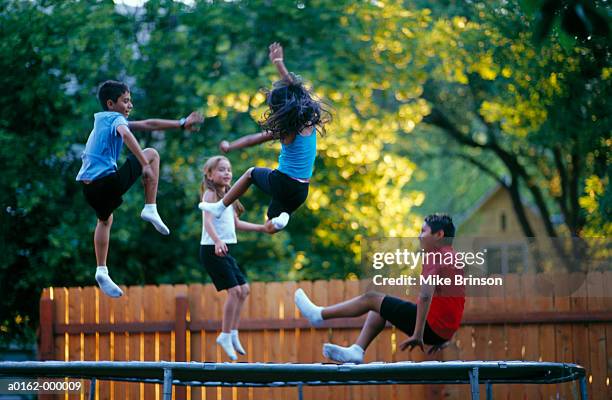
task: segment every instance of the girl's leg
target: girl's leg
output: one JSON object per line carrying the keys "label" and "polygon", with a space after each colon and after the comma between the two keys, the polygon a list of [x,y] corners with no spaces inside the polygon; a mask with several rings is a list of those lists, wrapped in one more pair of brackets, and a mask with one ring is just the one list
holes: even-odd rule
{"label": "girl's leg", "polygon": [[168,235],[170,232],[169,230],[162,220],[157,211],[156,203],[156,199],[158,187],[160,160],[159,154],[154,148],[147,148],[142,151],[150,164],[153,172],[153,176],[147,177],[143,176],[142,181],[144,186],[145,196],[145,205],[141,213],[141,218],[148,222],[152,223],[158,232],[164,235]]}
{"label": "girl's leg", "polygon": [[221,346],[231,360],[236,360],[237,358],[231,339],[231,326],[239,299],[241,291],[240,285],[227,289],[228,294],[223,310],[222,331],[215,341]]}
{"label": "girl's leg", "polygon": [[242,290],[240,286],[236,286],[231,288],[227,289],[227,297],[224,306],[223,313],[222,328],[222,332],[229,334],[233,326],[234,318],[236,310],[240,301],[241,291]]}
{"label": "girl's leg", "polygon": [[113,220],[113,216],[112,213],[106,221],[98,220],[94,234],[94,243],[97,265],[95,277],[102,292],[111,297],[120,297],[123,293],[121,289],[113,282],[108,273],[108,269],[106,265],[110,238],[110,232]]}
{"label": "girl's leg", "polygon": [[232,320],[231,327],[232,330],[237,330],[239,324],[240,314],[244,304],[250,292],[250,288],[248,284],[243,285],[239,286],[240,290],[240,294],[235,308],[234,313]]}
{"label": "girl's leg", "polygon": [[233,346],[236,351],[241,355],[245,355],[246,353],[239,339],[238,328],[240,316],[241,311],[246,300],[250,292],[249,285],[246,283],[240,286],[241,290],[239,301],[236,307],[232,324],[231,337]]}
{"label": "girl's leg", "polygon": [[223,205],[227,207],[244,194],[248,189],[252,183],[252,179],[251,174],[253,166],[246,171],[230,189],[225,195],[223,199]]}

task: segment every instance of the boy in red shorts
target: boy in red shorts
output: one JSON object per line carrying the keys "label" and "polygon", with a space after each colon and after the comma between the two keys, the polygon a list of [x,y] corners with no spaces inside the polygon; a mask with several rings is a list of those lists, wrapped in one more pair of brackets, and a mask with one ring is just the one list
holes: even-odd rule
{"label": "boy in red shorts", "polygon": [[419,347],[424,351],[424,345],[429,345],[431,354],[447,346],[454,333],[459,328],[464,309],[465,289],[464,285],[455,285],[455,275],[463,275],[463,269],[456,268],[453,262],[443,262],[442,260],[454,259],[454,255],[448,258],[448,253],[454,253],[452,245],[455,229],[451,217],[443,214],[434,214],[426,217],[419,238],[425,257],[421,276],[438,275],[442,278],[449,278],[453,284],[447,286],[422,284],[417,304],[376,292],[369,292],[344,302],[326,307],[319,307],[311,302],[301,288],[295,292],[295,301],[302,314],[314,325],[320,325],[323,320],[346,317],[357,317],[367,313],[367,319],[355,344],[349,347],[344,347],[329,343],[324,344],[323,355],[334,361],[344,363],[362,363],[365,351],[374,338],[383,330],[387,321],[410,336],[399,345],[400,349]]}

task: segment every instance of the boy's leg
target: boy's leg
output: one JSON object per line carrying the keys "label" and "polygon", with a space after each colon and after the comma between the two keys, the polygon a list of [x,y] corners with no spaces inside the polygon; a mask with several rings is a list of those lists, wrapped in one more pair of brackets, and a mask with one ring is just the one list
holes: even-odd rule
{"label": "boy's leg", "polygon": [[385,328],[386,321],[380,314],[380,310],[384,295],[372,291],[342,303],[322,309],[323,319],[342,317],[349,317],[361,315],[363,310],[369,309],[368,315],[356,343],[349,347],[344,347],[329,343],[324,344],[323,349],[323,355],[332,360],[339,362],[362,363],[365,351],[374,338]]}
{"label": "boy's leg", "polygon": [[[367,348],[377,335],[384,329],[387,322],[379,313],[380,309],[380,304],[378,304],[379,296],[371,296],[375,300],[370,300],[375,307],[377,306],[379,311],[370,311],[362,328],[356,343],[348,347],[344,347],[329,343],[323,344],[323,355],[331,360],[343,363],[354,363],[359,364],[363,362],[363,357]],[[344,312],[348,313],[358,311],[361,303],[366,302],[362,295],[360,299],[358,297],[345,303],[337,304],[335,312]],[[329,311],[326,307],[325,311]]]}
{"label": "boy's leg", "polygon": [[95,277],[102,292],[111,297],[120,297],[123,293],[121,289],[113,282],[108,273],[108,269],[106,265],[109,246],[110,232],[113,220],[113,216],[112,213],[106,221],[98,219],[94,234],[94,245],[97,263],[96,273]]}
{"label": "boy's leg", "polygon": [[142,178],[145,194],[145,205],[141,213],[141,218],[148,222],[152,223],[158,232],[164,235],[168,235],[170,232],[169,230],[162,220],[157,211],[156,203],[156,199],[158,187],[159,174],[160,158],[158,153],[155,149],[147,148],[142,151],[150,164],[154,176],[148,177],[143,176]]}
{"label": "boy's leg", "polygon": [[314,325],[319,325],[325,319],[329,319],[347,317],[355,317],[360,316],[370,311],[379,313],[382,302],[384,298],[383,294],[375,292],[369,292],[341,303],[326,307],[320,307],[311,302],[302,289],[298,289],[295,293],[295,302],[301,313]]}
{"label": "boy's leg", "polygon": [[158,152],[152,148],[147,148],[142,151],[149,162],[153,171],[153,176],[149,178],[146,178],[143,176],[142,180],[145,192],[145,204],[155,204],[157,194],[159,177],[160,157]]}
{"label": "boy's leg", "polygon": [[368,292],[349,300],[338,304],[337,304],[323,308],[321,314],[323,319],[329,319],[345,317],[355,317],[360,316],[370,311],[378,313],[380,312],[381,305],[385,295],[377,292]]}
{"label": "boy's leg", "polygon": [[94,234],[94,244],[96,260],[98,266],[106,266],[108,251],[109,247],[110,233],[113,220],[113,216],[112,213],[106,221],[98,219]]}
{"label": "boy's leg", "polygon": [[246,355],[246,352],[241,344],[238,334],[238,328],[240,316],[241,311],[246,300],[250,292],[249,285],[246,283],[240,286],[241,290],[238,304],[237,305],[234,314],[231,331],[232,343],[235,350],[242,355]]}

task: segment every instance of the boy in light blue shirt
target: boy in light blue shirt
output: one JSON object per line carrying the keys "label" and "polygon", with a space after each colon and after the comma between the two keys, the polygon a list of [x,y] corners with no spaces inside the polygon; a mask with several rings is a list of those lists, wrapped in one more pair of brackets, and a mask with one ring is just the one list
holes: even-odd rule
{"label": "boy in light blue shirt", "polygon": [[[99,87],[98,98],[104,111],[94,114],[94,126],[82,155],[83,164],[75,180],[83,183],[83,192],[88,203],[95,211],[98,219],[94,234],[94,243],[97,265],[96,280],[104,293],[112,297],[119,297],[124,293],[110,278],[106,264],[114,210],[122,203],[122,197],[142,174],[145,195],[145,205],[141,213],[141,219],[151,223],[163,236],[171,233],[157,212],[156,203],[160,158],[158,152],[152,148],[142,149],[131,131],[161,130],[182,128],[192,131],[197,130],[203,120],[202,116],[195,112],[191,113],[188,117],[175,120],[152,119],[128,122],[127,118],[133,107],[128,86],[121,82],[113,81],[106,81]],[[131,152],[122,166],[118,167],[118,160],[124,142]]]}

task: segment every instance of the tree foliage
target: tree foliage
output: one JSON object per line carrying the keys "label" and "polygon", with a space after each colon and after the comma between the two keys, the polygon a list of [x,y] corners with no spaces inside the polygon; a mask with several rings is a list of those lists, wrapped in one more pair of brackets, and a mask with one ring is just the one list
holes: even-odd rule
{"label": "tree foliage", "polygon": [[[451,158],[467,163],[471,174],[482,173],[498,181],[507,175],[518,215],[525,199],[535,202],[551,225],[550,235],[562,234],[551,222],[554,214],[563,213],[567,231],[581,236],[610,233],[610,94],[612,69],[601,41],[579,40],[565,47],[554,32],[539,44],[533,40],[534,18],[514,2],[390,1],[365,2],[318,0],[300,2],[246,1],[196,1],[194,6],[168,0],[151,0],[137,10],[104,2],[1,0],[0,5],[0,84],[0,158],[4,170],[0,177],[1,310],[3,339],[30,332],[36,323],[39,291],[46,286],[93,285],[94,261],[92,237],[95,219],[74,179],[80,166],[79,156],[92,125],[93,113],[100,109],[94,94],[98,84],[107,79],[121,79],[130,85],[135,106],[133,118],[177,118],[196,108],[208,117],[200,133],[192,134],[175,131],[138,134],[142,146],[155,146],[163,158],[158,200],[160,212],[173,233],[163,238],[137,217],[144,198],[139,186],[129,191],[115,214],[108,265],[115,280],[123,284],[202,282],[208,279],[197,259],[202,215],[196,208],[204,159],[218,153],[217,142],[255,132],[265,107],[261,90],[277,78],[267,58],[267,45],[276,40],[284,45],[288,68],[300,74],[332,108],[334,118],[320,142],[310,196],[284,232],[274,236],[240,234],[236,256],[253,280],[353,278],[359,274],[360,239],[367,236],[416,236],[421,218],[415,210],[427,201],[429,208],[445,211],[445,200],[459,196],[469,183],[461,171],[450,168],[435,175],[441,178],[430,198],[412,185],[424,161],[438,156],[443,169]],[[280,144],[276,143],[229,154],[236,177],[251,166],[275,166]],[[244,198],[246,220],[263,222],[268,198],[254,188]]]}

